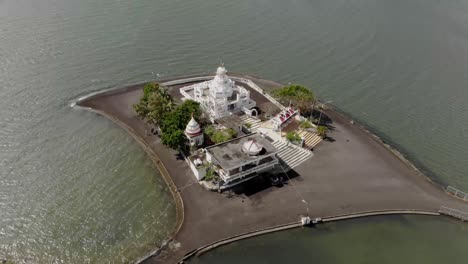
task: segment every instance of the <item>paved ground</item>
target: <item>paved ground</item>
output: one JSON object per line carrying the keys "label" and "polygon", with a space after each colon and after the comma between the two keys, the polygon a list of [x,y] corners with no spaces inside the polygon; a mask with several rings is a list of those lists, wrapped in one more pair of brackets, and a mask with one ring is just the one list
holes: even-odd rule
{"label": "paved ground", "polygon": [[[300,216],[308,213],[312,217],[322,217],[373,210],[392,209],[412,209],[437,211],[441,205],[468,211],[468,204],[450,196],[405,163],[380,143],[356,125],[351,125],[346,118],[335,112],[329,111],[328,115],[333,119],[335,129],[329,134],[333,141],[324,141],[314,149],[315,155],[307,162],[302,164],[289,173],[292,179],[281,187],[269,187],[258,181],[249,182],[236,193],[225,193],[221,194],[207,191],[197,184],[184,160],[178,159],[177,153],[162,146],[157,136],[146,136],[145,131],[145,124],[135,116],[131,105],[137,102],[142,93],[139,86],[117,93],[97,96],[84,101],[81,105],[90,107],[114,117],[131,127],[159,157],[165,165],[180,193],[184,203],[184,223],[174,239],[179,245],[162,251],[158,256],[148,259],[145,263],[175,263],[187,253],[205,244],[237,234],[297,221]],[[261,87],[266,89],[277,86],[274,82],[252,79]]]}

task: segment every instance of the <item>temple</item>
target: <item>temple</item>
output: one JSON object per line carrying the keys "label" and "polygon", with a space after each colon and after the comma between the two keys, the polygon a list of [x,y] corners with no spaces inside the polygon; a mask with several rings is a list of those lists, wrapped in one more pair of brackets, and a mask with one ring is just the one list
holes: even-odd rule
{"label": "temple", "polygon": [[204,139],[203,132],[200,126],[196,120],[194,118],[192,113],[192,117],[191,119],[187,125],[185,130],[184,133],[186,136],[188,140],[189,146],[199,147],[200,146],[204,143]]}
{"label": "temple", "polygon": [[208,81],[203,82],[180,88],[180,92],[186,99],[190,99],[200,103],[201,106],[209,116],[210,120],[213,122],[218,119],[228,116],[235,113],[243,112],[249,116],[253,116],[257,115],[257,110],[254,108],[257,103],[250,98],[250,91],[238,85],[227,76],[227,71],[224,66],[219,66],[213,79]]}
{"label": "temple", "polygon": [[278,155],[279,150],[269,141],[257,133],[253,133],[205,148],[189,158],[189,164],[197,180],[201,180],[206,176],[206,167],[211,167],[219,177],[216,188],[222,190],[229,188],[235,185],[255,177],[261,173],[273,169],[275,165],[279,164]]}

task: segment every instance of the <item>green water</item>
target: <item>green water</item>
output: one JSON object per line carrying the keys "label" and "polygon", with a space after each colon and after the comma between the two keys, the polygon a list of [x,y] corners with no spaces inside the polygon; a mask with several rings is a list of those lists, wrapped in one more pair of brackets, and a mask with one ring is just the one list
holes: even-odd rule
{"label": "green water", "polygon": [[222,263],[227,264],[242,263],[246,264],[295,263],[354,263],[358,264],[371,263],[424,263],[428,264],[447,263],[465,263],[468,256],[466,249],[466,238],[468,234],[468,226],[457,221],[434,217],[414,216],[393,216],[391,217],[375,217],[320,225],[316,228],[297,229],[290,231],[270,234],[230,244],[207,253],[198,258],[191,260],[191,264],[201,264]]}
{"label": "green water", "polygon": [[[161,244],[174,223],[174,206],[168,190],[141,148],[123,131],[101,116],[68,108],[68,101],[91,91],[169,76],[213,71],[220,60],[232,71],[258,75],[284,83],[295,82],[310,86],[322,99],[329,100],[376,130],[386,139],[398,144],[404,152],[443,182],[468,191],[468,136],[468,74],[468,1],[402,0],[294,0],[290,1],[270,0],[205,0],[183,1],[142,0],[138,1],[94,0],[2,0],[0,4],[0,259],[7,258],[22,263],[75,263],[130,262]],[[440,220],[406,218],[406,225],[394,225],[392,219],[375,221],[357,221],[352,225],[356,230],[349,243],[358,245],[366,240],[366,234],[378,234],[383,224],[402,241],[412,238],[411,232],[417,225],[418,232],[436,236],[439,228],[459,243],[467,243],[468,239],[459,229],[466,225]],[[291,256],[289,244],[301,244],[296,254],[305,256],[315,249],[306,232],[294,231],[277,234],[286,244],[274,250],[284,257]],[[424,249],[429,256],[434,251],[452,253],[451,244],[428,240]],[[407,250],[404,243],[393,244],[392,240],[381,236],[382,247],[390,244],[406,258],[416,257],[416,253]],[[382,251],[368,250],[368,259],[388,259]],[[343,249],[331,245],[324,252],[339,255]],[[260,250],[249,253],[259,258],[268,254]],[[340,232],[330,232],[331,238],[341,241]],[[253,243],[265,244],[268,238],[260,238]],[[241,249],[249,245],[247,241],[239,244]],[[233,248],[232,255],[241,254]]]}

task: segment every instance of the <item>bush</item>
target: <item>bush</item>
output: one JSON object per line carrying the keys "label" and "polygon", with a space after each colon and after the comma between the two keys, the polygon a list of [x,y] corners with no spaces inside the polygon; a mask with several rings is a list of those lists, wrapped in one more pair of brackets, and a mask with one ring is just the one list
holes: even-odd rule
{"label": "bush", "polygon": [[313,127],[311,123],[307,120],[305,120],[300,124],[300,128],[304,129],[308,129]]}
{"label": "bush", "polygon": [[253,125],[249,123],[245,123],[244,126],[248,129],[250,129],[252,126]]}
{"label": "bush", "polygon": [[218,176],[214,170],[211,166],[210,166],[206,168],[206,173],[204,177],[204,180],[207,181],[214,181],[218,179]]}
{"label": "bush", "polygon": [[204,132],[207,136],[211,138],[216,130],[214,126],[212,125],[207,125],[209,126],[205,127]]}
{"label": "bush", "polygon": [[231,128],[223,129],[217,129],[212,125],[206,127],[204,131],[206,135],[210,138],[212,142],[216,143],[216,144],[224,142],[234,138],[237,137],[237,131]]}
{"label": "bush", "polygon": [[318,126],[317,128],[317,132],[320,137],[325,138],[327,137],[328,128],[325,126]]}
{"label": "bush", "polygon": [[287,133],[286,138],[289,141],[294,142],[301,141],[302,139],[296,132],[292,131],[291,131]]}

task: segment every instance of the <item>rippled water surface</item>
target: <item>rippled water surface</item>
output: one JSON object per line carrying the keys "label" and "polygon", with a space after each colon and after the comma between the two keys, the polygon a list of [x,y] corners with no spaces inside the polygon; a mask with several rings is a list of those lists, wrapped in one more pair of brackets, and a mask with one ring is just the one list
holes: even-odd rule
{"label": "rippled water surface", "polygon": [[350,263],[354,264],[373,263],[423,263],[428,264],[451,263],[464,263],[468,255],[466,248],[468,233],[468,226],[455,220],[436,217],[418,216],[393,216],[391,217],[374,217],[366,219],[352,220],[321,225],[314,228],[297,229],[290,231],[270,234],[230,244],[207,253],[190,261],[191,264],[213,264],[217,263],[230,264],[240,263],[247,264],[316,263],[320,264],[335,263]]}
{"label": "rippled water surface", "polygon": [[[175,210],[170,193],[144,152],[126,133],[104,118],[67,107],[70,100],[88,92],[168,76],[212,71],[221,60],[233,71],[258,75],[284,83],[295,82],[310,86],[319,95],[370,126],[387,140],[396,143],[407,155],[440,181],[468,191],[468,103],[468,1],[404,0],[294,0],[290,1],[270,0],[205,0],[183,1],[142,0],[138,1],[94,0],[0,0],[0,258],[33,263],[55,262],[76,263],[129,262],[159,246],[174,225]],[[389,230],[412,230],[418,221],[423,234],[445,226],[430,220],[407,218],[409,224],[396,226],[388,222]],[[351,243],[363,242],[367,234],[379,233],[381,222],[356,221],[359,232],[348,238]],[[294,231],[278,234],[288,243],[301,243],[303,255],[310,249],[307,240],[294,241],[293,234],[308,234]],[[460,240],[464,233],[457,230],[463,224],[451,223],[446,232]],[[432,247],[451,252],[448,243]],[[396,232],[401,240],[412,236],[403,232]],[[369,256],[379,257],[378,251],[368,251]],[[288,257],[288,250],[276,250]],[[266,243],[261,237],[256,243]],[[339,240],[338,234],[329,236]]]}

